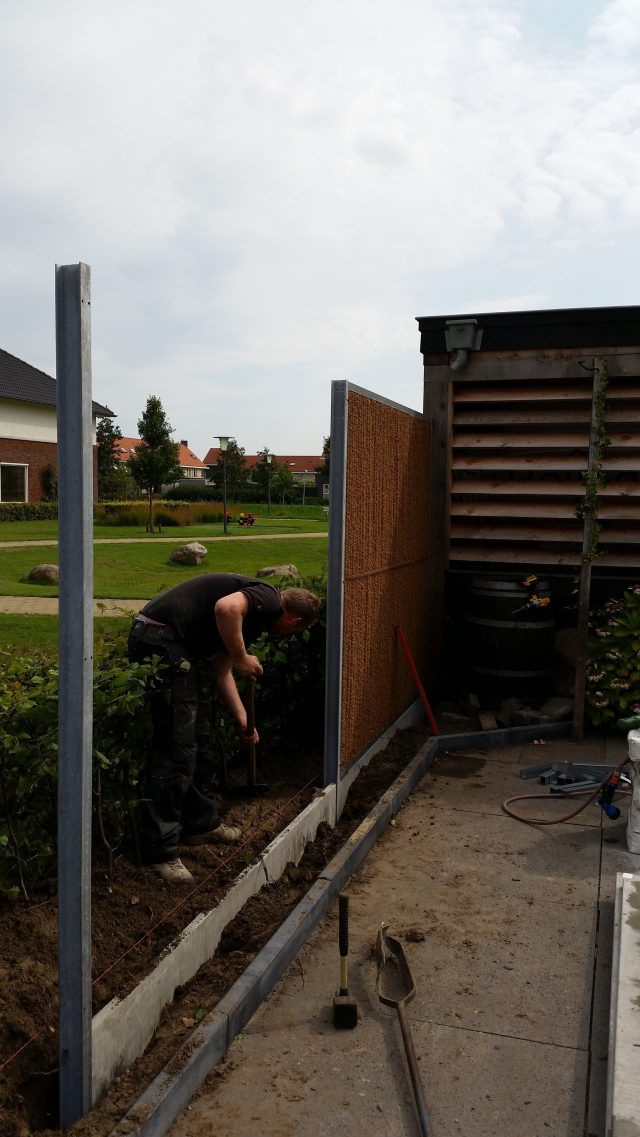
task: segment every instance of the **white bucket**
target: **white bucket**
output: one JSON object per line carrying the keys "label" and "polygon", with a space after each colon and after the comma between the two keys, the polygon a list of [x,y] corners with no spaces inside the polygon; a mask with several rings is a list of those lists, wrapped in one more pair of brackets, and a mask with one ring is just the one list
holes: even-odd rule
{"label": "white bucket", "polygon": [[640,854],[640,730],[636,729],[628,732],[628,746],[629,762],[632,781],[632,799],[629,811],[627,827],[627,846],[629,851],[635,854]]}

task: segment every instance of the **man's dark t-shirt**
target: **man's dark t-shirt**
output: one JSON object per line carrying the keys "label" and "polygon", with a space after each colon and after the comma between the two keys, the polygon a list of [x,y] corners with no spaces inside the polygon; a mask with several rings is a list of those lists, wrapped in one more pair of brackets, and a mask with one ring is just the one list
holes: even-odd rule
{"label": "man's dark t-shirt", "polygon": [[141,611],[148,618],[170,626],[193,658],[205,658],[226,650],[215,621],[214,606],[219,599],[235,592],[241,591],[249,600],[249,610],[242,622],[242,635],[246,648],[277,619],[281,612],[280,594],[277,588],[253,578],[231,573],[212,573],[194,577],[170,589],[148,603]]}

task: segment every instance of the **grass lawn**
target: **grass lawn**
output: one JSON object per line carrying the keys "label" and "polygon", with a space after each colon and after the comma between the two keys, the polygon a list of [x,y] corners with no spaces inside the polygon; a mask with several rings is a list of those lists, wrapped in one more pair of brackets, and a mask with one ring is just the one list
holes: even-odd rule
{"label": "grass lawn", "polygon": [[[254,576],[259,568],[274,564],[293,563],[303,577],[322,573],[327,569],[327,536],[320,536],[296,540],[295,536],[274,540],[260,540],[259,536],[244,540],[230,539],[209,544],[207,557],[200,568],[174,565],[169,560],[172,545],[147,542],[94,546],[94,598],[147,599],[181,581],[199,573],[221,571],[232,571]],[[22,548],[0,549],[0,595],[21,596],[58,596],[57,586],[30,584],[26,579],[30,570],[38,563],[57,563],[57,548]]]}
{"label": "grass lawn", "polygon": [[[58,616],[40,615],[20,615],[0,613],[0,641],[2,645],[0,655],[7,653],[29,653],[33,651],[44,650],[57,654],[58,640]],[[102,617],[94,619],[94,637],[101,635],[103,630],[110,632],[120,630],[127,630],[130,625],[130,617]]]}
{"label": "grass lawn", "polygon": [[[153,541],[160,536],[174,539],[178,542],[209,536],[223,536],[223,522],[175,527],[163,527],[162,533],[148,534],[143,527],[93,525],[93,539],[139,539]],[[326,516],[321,519],[308,517],[282,518],[261,516],[252,529],[245,529],[231,523],[228,528],[228,538],[258,538],[267,534],[282,535],[306,532],[327,532],[328,522]],[[0,523],[0,542],[15,541],[58,540],[58,520],[9,521]]]}

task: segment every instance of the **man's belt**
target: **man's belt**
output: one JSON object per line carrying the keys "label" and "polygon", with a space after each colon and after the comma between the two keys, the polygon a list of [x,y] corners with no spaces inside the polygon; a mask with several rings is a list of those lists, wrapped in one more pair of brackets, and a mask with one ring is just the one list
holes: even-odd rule
{"label": "man's belt", "polygon": [[134,618],[134,622],[138,622],[149,625],[163,628],[167,626],[166,624],[154,620],[148,617],[141,613],[138,613]]}

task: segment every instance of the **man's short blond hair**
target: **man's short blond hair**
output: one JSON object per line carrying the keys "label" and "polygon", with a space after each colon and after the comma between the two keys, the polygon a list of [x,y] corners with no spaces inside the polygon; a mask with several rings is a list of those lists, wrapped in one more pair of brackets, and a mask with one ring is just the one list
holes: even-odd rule
{"label": "man's short blond hair", "polygon": [[283,591],[282,595],[286,600],[287,610],[296,616],[301,618],[306,627],[311,627],[317,622],[320,609],[320,598],[308,589],[297,587],[292,587]]}

